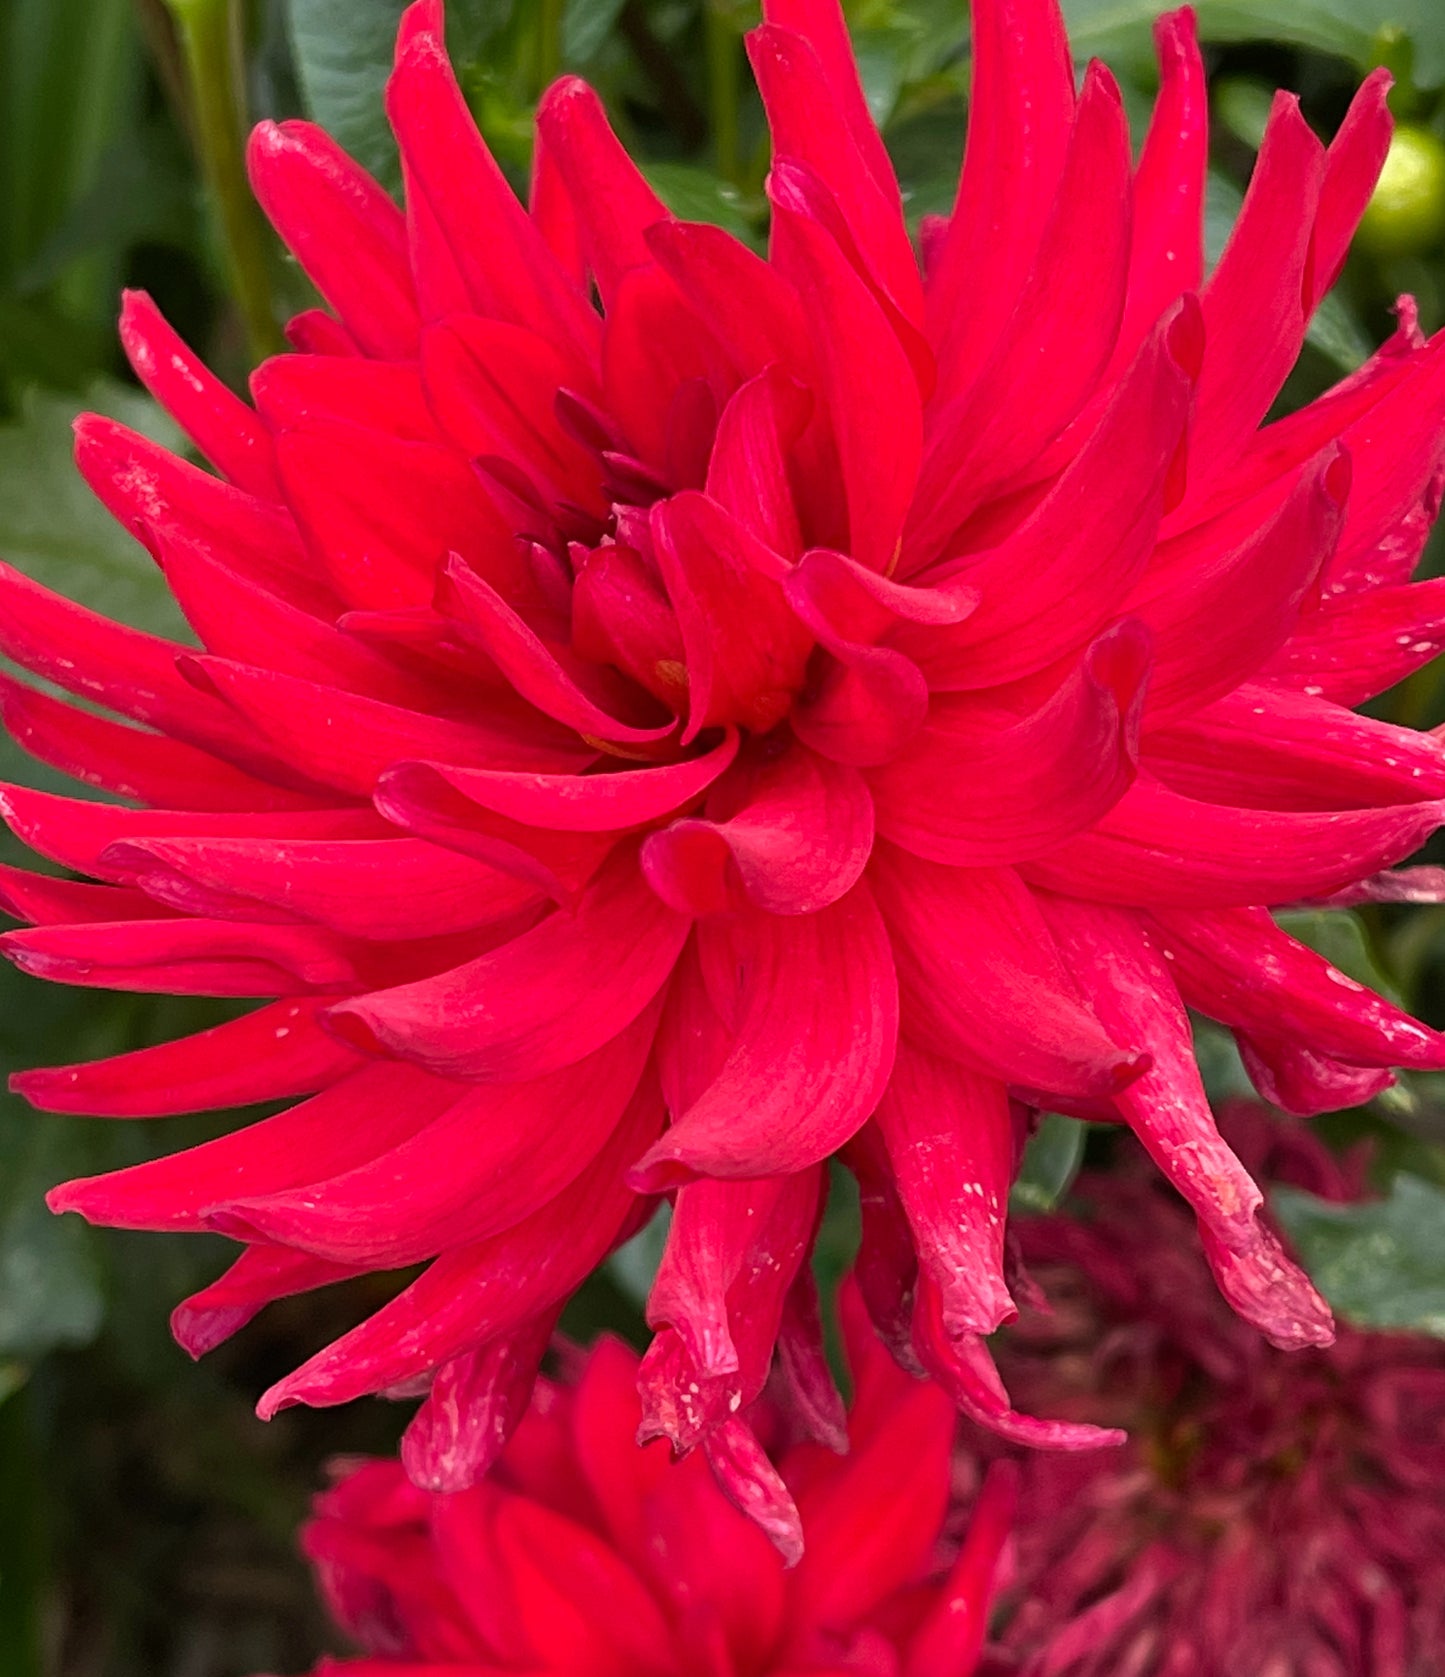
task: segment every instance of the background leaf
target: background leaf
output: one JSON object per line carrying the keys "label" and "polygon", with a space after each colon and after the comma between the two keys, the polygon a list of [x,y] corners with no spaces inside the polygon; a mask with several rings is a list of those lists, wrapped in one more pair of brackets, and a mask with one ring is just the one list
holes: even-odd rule
{"label": "background leaf", "polygon": [[1387,1198],[1354,1204],[1332,1204],[1295,1188],[1278,1188],[1272,1196],[1272,1207],[1320,1291],[1341,1316],[1364,1327],[1407,1330],[1445,1338],[1445,1190],[1410,1174],[1396,1175]]}
{"label": "background leaf", "polygon": [[[155,633],[190,640],[189,631],[150,555],[108,515],[77,473],[72,459],[75,398],[32,389],[23,396],[18,421],[0,427],[0,555],[33,578],[101,613]],[[175,450],[183,440],[177,428],[145,394],[109,381],[96,381],[83,394],[85,407],[118,420]]]}

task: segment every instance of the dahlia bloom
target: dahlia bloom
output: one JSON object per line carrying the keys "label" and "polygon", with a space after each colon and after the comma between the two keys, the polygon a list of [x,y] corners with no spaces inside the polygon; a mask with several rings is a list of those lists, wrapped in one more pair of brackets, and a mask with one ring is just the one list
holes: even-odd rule
{"label": "dahlia bloom", "polygon": [[841,1677],[849,1673],[909,1677],[967,1677],[975,1668],[1012,1503],[1012,1469],[989,1476],[962,1544],[946,1531],[955,1411],[940,1388],[903,1375],[866,1329],[854,1335],[859,1379],[847,1459],[807,1442],[775,1450],[779,1472],[793,1485],[811,1541],[803,1562],[790,1572],[759,1530],[726,1503],[699,1455],[671,1468],[661,1445],[635,1450],[637,1357],[618,1342],[604,1339],[581,1361],[574,1385],[539,1383],[534,1402],[491,1478],[461,1493],[439,1496],[416,1488],[393,1460],[350,1464],[339,1484],[319,1498],[301,1539],[335,1619],[370,1657],[320,1668],[357,1677],[481,1677],[490,1672],[545,1671],[549,1677]]}
{"label": "dahlia bloom", "polygon": [[[1067,1413],[1105,1414],[1131,1429],[1125,1449],[1075,1457],[1034,1455],[1024,1462],[1017,1531],[1020,1570],[987,1671],[1085,1677],[1428,1677],[1439,1670],[1445,1630],[1445,1344],[1415,1336],[1342,1330],[1334,1346],[1288,1357],[1266,1346],[1212,1294],[1178,1207],[1138,1171],[1080,1178],[1078,1216],[1020,1222],[1021,1249],[1054,1309],[1011,1328],[999,1358],[1016,1388]],[[1335,1199],[1356,1197],[1359,1178],[1310,1136],[1246,1102],[1222,1113],[1224,1132],[1263,1173]]]}
{"label": "dahlia bloom", "polygon": [[1437,503],[1445,434],[1445,337],[1422,342],[1411,309],[1371,363],[1302,413],[1262,426],[1367,199],[1390,135],[1383,74],[1369,79],[1328,149],[1281,95],[1234,236],[1212,276],[1202,276],[1207,96],[1190,12],[1160,22],[1161,93],[1137,169],[1114,79],[1094,63],[1077,92],[1059,12],[1048,0],[975,0],[975,91],[956,211],[911,242],[892,169],[864,101],[837,0],[768,0],[749,47],[774,137],[769,253],[671,215],[624,153],[590,89],[565,78],[541,102],[530,210],[516,201],[473,126],[444,54],[440,0],[405,13],[387,105],[404,164],[404,210],[312,126],[262,125],[250,150],[256,193],[330,308],[303,313],[243,404],[208,375],[142,296],[127,300],[121,330],[138,374],[188,431],[214,475],[94,416],[79,423],[79,469],[164,570],[200,647],[124,629],[10,571],[0,584],[0,651],[119,721],[7,679],[8,726],[36,755],[141,808],[6,790],[14,831],[87,881],[7,873],[8,956],[34,975],[94,986],[270,999],[246,1017],[175,1044],[16,1079],[38,1107],[127,1118],[275,1100],[296,1105],[175,1157],[58,1189],[51,1204],[121,1227],[219,1230],[244,1244],[233,1269],[177,1310],[179,1339],[199,1353],[283,1294],[426,1263],[386,1305],[267,1392],[261,1409],[426,1391],[408,1458],[429,1485],[464,1486],[496,1455],[568,1292],[667,1195],[675,1202],[642,1369],[645,1432],[736,1464],[774,1351],[824,1433],[827,1383],[806,1259],[834,1154],[859,1175],[866,1223],[859,1283],[887,1342],[1006,1436],[1065,1446],[1102,1439],[1014,1412],[981,1337],[1014,1314],[1004,1268],[1006,1192],[1034,1109],[1123,1121],[1194,1210],[1215,1276],[1237,1309],[1281,1346],[1327,1342],[1329,1312],[1256,1217],[1260,1193],[1215,1129],[1193,1060],[1186,1003],[1235,1029],[1262,1090],[1296,1111],[1345,1104],[1383,1086],[1393,1064],[1445,1067],[1445,1042],[1289,939],[1267,912],[1281,902],[1412,890],[1386,875],[1445,815],[1445,747],[1350,711],[1445,645],[1445,582],[1408,582]]}

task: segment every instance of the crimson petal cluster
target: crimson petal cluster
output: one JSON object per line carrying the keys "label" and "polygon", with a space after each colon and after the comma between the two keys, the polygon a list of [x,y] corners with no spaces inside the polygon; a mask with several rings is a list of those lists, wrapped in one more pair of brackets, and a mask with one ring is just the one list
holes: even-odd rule
{"label": "crimson petal cluster", "polygon": [[756,1528],[727,1504],[700,1456],[671,1467],[664,1449],[635,1450],[637,1356],[613,1339],[601,1340],[564,1383],[544,1382],[490,1479],[459,1494],[440,1496],[416,1488],[396,1461],[352,1463],[336,1487],[319,1497],[301,1539],[335,1618],[370,1656],[318,1668],[347,1677],[478,1677],[524,1670],[559,1677],[827,1677],[970,1677],[980,1653],[1013,1503],[1014,1472],[1000,1465],[985,1481],[961,1543],[949,1515],[954,1409],[938,1388],[903,1375],[871,1334],[855,1297],[850,1322],[856,1387],[847,1460],[811,1442],[787,1442],[787,1417],[764,1402],[755,1417],[762,1432],[781,1432],[765,1462],[792,1485],[810,1539],[807,1556],[791,1571]]}
{"label": "crimson petal cluster", "polygon": [[0,584],[0,651],[87,705],[5,678],[0,699],[11,732],[37,756],[138,807],[6,789],[13,830],[85,881],[6,872],[9,958],[63,983],[266,999],[261,1009],[186,1041],[16,1080],[38,1107],[124,1118],[290,1099],[280,1114],[169,1158],[57,1189],[51,1204],[120,1227],[219,1230],[244,1244],[232,1269],[177,1310],[177,1336],[199,1354],[282,1295],[425,1262],[393,1300],[266,1393],[261,1410],[428,1390],[406,1456],[425,1484],[464,1486],[496,1457],[568,1293],[670,1195],[672,1228],[650,1304],[642,1432],[734,1462],[776,1349],[805,1411],[837,1433],[807,1262],[832,1157],[840,1154],[863,1188],[862,1292],[887,1343],[1006,1437],[1069,1447],[1114,1436],[1015,1413],[982,1338],[1014,1314],[1004,1269],[1006,1195],[1034,1110],[1124,1121],[1193,1209],[1219,1286],[1278,1345],[1327,1342],[1330,1314],[1256,1217],[1261,1195],[1213,1125],[1191,1049],[1186,1006],[1233,1027],[1261,1090],[1298,1112],[1364,1099],[1399,1065],[1445,1067],[1445,1042],[1287,937],[1267,911],[1278,903],[1425,889],[1388,876],[1445,815],[1441,742],[1351,712],[1445,645],[1445,581],[1408,582],[1438,502],[1445,426],[1445,337],[1424,343],[1407,302],[1396,334],[1360,372],[1294,417],[1263,425],[1368,197],[1390,135],[1383,72],[1368,80],[1328,149],[1281,94],[1232,240],[1207,280],[1201,247],[1207,96],[1191,13],[1160,21],[1161,93],[1136,167],[1117,85],[1098,63],[1076,84],[1059,10],[1044,0],[974,0],[974,94],[956,210],[911,239],[893,170],[863,98],[838,0],[769,0],[748,46],[774,138],[768,254],[670,213],[626,155],[589,88],[564,78],[541,103],[530,207],[517,201],[473,125],[445,55],[439,0],[405,13],[386,102],[403,161],[404,209],[311,125],[262,125],[249,152],[256,194],[328,306],[301,315],[243,403],[212,378],[140,295],[127,299],[121,332],[137,372],[216,469],[208,473],[95,416],[78,425],[80,471],[160,564],[200,646],[125,629],[7,569]]}

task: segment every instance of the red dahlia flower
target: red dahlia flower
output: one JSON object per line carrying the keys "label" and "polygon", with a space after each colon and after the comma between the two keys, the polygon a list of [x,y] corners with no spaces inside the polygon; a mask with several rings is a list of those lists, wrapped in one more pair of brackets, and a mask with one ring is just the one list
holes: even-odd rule
{"label": "red dahlia flower", "polygon": [[[1021,1221],[1020,1244],[1054,1309],[1010,1329],[999,1357],[1010,1380],[1031,1399],[1130,1426],[1126,1448],[1086,1457],[1033,1456],[1025,1460],[1017,1529],[1020,1573],[988,1672],[1093,1677],[1433,1677],[1445,1642],[1445,1344],[1411,1335],[1342,1330],[1334,1346],[1287,1357],[1263,1344],[1211,1294],[1179,1209],[1138,1171],[1080,1178],[1078,1216]],[[1333,1199],[1353,1198],[1360,1184],[1314,1139],[1243,1102],[1223,1113],[1225,1133],[1263,1173]]]}
{"label": "red dahlia flower", "polygon": [[534,1403],[489,1480],[460,1493],[438,1497],[414,1487],[394,1461],[360,1464],[319,1500],[301,1538],[335,1619],[372,1657],[322,1668],[359,1677],[435,1677],[525,1671],[556,1677],[875,1677],[967,1677],[975,1668],[1012,1503],[1013,1474],[990,1476],[962,1545],[945,1530],[955,1412],[940,1389],[902,1374],[878,1344],[855,1336],[862,1359],[847,1459],[807,1442],[775,1450],[779,1470],[793,1488],[811,1541],[806,1558],[791,1572],[756,1528],[727,1504],[699,1456],[671,1468],[662,1449],[635,1450],[637,1357],[616,1341],[603,1341],[582,1361],[574,1387],[539,1383]]}
{"label": "red dahlia flower", "polygon": [[7,681],[8,724],[36,754],[141,809],[9,790],[7,818],[36,849],[97,883],[8,874],[9,956],[29,972],[75,984],[278,999],[199,1038],[17,1080],[37,1106],[126,1118],[304,1096],[278,1115],[171,1158],[58,1189],[51,1203],[118,1226],[220,1230],[245,1244],[233,1269],[178,1310],[177,1336],[199,1353],[280,1295],[427,1261],[394,1300],[269,1391],[261,1409],[429,1388],[408,1456],[432,1484],[463,1485],[496,1453],[567,1293],[669,1193],[676,1201],[643,1367],[644,1432],[734,1457],[775,1349],[811,1409],[829,1403],[806,1264],[830,1158],[841,1150],[864,1184],[863,1289],[888,1340],[1006,1435],[1062,1445],[1099,1439],[1013,1413],[980,1337],[1014,1314],[1003,1270],[1005,1200],[1030,1108],[1047,1106],[1125,1121],[1196,1213],[1217,1279],[1237,1308],[1282,1346],[1327,1342],[1329,1312],[1255,1218],[1260,1193],[1215,1130],[1191,1052],[1186,1003],[1236,1029],[1263,1089],[1301,1111],[1361,1098],[1400,1064],[1445,1067],[1445,1043],[1280,932],[1269,905],[1372,890],[1445,816],[1442,743],[1351,712],[1445,644],[1445,581],[1407,582],[1435,509],[1445,442],[1445,336],[1424,344],[1412,314],[1368,366],[1301,414],[1261,427],[1370,192],[1389,134],[1383,74],[1368,81],[1328,150],[1281,95],[1231,244],[1204,280],[1205,85],[1190,12],[1161,22],[1162,92],[1136,169],[1116,84],[1097,63],[1076,87],[1058,9],[1043,0],[975,0],[975,93],[956,213],[924,227],[919,267],[884,146],[867,114],[837,0],[770,0],[749,45],[775,139],[767,259],[721,230],[672,217],[618,145],[592,92],[565,78],[542,101],[530,213],[515,200],[471,122],[443,51],[439,0],[406,12],[387,103],[405,167],[405,210],[309,125],[262,126],[250,151],[257,195],[330,306],[292,322],[293,353],[260,367],[249,407],[212,380],[140,296],[121,323],[136,369],[217,468],[214,476],[99,418],[79,424],[80,470],[164,569],[202,649],[123,629],[9,571],[0,588],[0,650],[123,722]]}

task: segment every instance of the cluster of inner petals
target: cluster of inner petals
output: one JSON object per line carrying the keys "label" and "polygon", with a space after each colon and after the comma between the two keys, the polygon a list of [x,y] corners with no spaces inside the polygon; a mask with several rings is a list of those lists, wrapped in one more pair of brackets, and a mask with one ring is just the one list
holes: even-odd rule
{"label": "cluster of inner petals", "polygon": [[1231,242],[1206,281],[1201,246],[1207,95],[1190,12],[1160,20],[1160,97],[1136,166],[1117,86],[1096,63],[1077,90],[1059,12],[1044,0],[974,0],[974,96],[956,210],[910,237],[894,173],[864,100],[837,0],[768,0],[748,47],[774,138],[767,252],[670,214],[623,151],[590,89],[566,78],[541,103],[530,205],[518,202],[475,129],[445,56],[439,0],[418,0],[404,15],[386,104],[403,160],[404,208],[308,124],[262,125],[250,150],[256,194],[327,305],[291,322],[293,351],[256,371],[248,405],[211,377],[141,296],[127,299],[121,331],[136,370],[216,470],[189,465],[108,420],[81,420],[77,459],[94,492],[152,552],[197,636],[190,648],[120,627],[8,570],[0,581],[0,651],[87,706],[3,677],[0,710],[34,754],[140,808],[6,789],[13,829],[86,882],[6,872],[7,954],[29,972],[70,983],[269,999],[261,1009],[185,1042],[18,1079],[40,1107],[134,1117],[291,1098],[279,1114],[171,1158],[58,1189],[51,1204],[121,1226],[219,1230],[244,1244],[232,1269],[176,1311],[177,1337],[199,1353],[282,1295],[428,1261],[396,1298],[267,1393],[262,1408],[425,1391],[407,1456],[427,1484],[466,1485],[496,1456],[568,1293],[669,1195],[672,1231],[649,1305],[643,1431],[713,1455],[777,1363],[825,1433],[829,1387],[807,1258],[835,1154],[863,1189],[862,1291],[886,1342],[1006,1437],[1068,1447],[1113,1436],[1015,1413],[982,1339],[1015,1312],[1004,1270],[1006,1194],[1036,1110],[1126,1122],[1193,1210],[1219,1286],[1277,1344],[1327,1342],[1330,1314],[1256,1217],[1260,1192],[1214,1128],[1192,1054],[1187,1007],[1229,1026],[1261,1091],[1301,1113],[1363,1101],[1401,1065],[1445,1067],[1445,1042],[1286,936],[1268,910],[1294,901],[1429,894],[1435,876],[1388,875],[1445,813],[1442,744],[1352,712],[1445,645],[1445,583],[1408,581],[1437,506],[1445,428],[1445,338],[1425,343],[1406,302],[1397,333],[1361,371],[1302,413],[1262,427],[1369,194],[1390,134],[1383,74],[1369,79],[1328,149],[1281,95]]}

